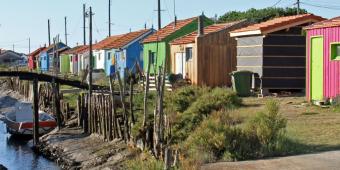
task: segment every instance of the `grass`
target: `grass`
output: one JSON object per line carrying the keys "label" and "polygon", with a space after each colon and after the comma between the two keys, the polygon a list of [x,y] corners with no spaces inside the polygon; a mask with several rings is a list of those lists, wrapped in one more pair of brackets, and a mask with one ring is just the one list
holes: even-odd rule
{"label": "grass", "polygon": [[[340,149],[340,113],[334,108],[322,108],[305,104],[304,97],[288,97],[284,98],[275,98],[280,104],[280,111],[284,117],[288,120],[287,125],[286,134],[288,138],[286,149],[287,153],[294,154],[299,154],[324,151]],[[271,99],[270,97],[262,99],[252,98],[243,98],[244,107],[234,111],[242,120],[246,120],[252,117],[263,108],[265,102]]]}

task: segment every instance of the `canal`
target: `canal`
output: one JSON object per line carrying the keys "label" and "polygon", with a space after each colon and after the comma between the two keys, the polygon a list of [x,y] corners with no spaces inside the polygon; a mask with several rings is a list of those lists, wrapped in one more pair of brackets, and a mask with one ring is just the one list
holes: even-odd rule
{"label": "canal", "polygon": [[48,160],[43,157],[36,154],[31,150],[32,142],[29,141],[29,139],[24,139],[12,136],[6,132],[6,127],[4,123],[0,120],[0,163],[6,167],[10,170],[31,170],[29,169],[36,170],[59,170],[60,168],[53,162]]}

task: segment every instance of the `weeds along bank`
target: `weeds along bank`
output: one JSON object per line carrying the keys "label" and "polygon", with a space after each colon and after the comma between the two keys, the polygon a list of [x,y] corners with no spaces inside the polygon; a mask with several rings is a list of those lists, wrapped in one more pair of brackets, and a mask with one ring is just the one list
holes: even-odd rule
{"label": "weeds along bank", "polygon": [[[178,150],[178,159],[176,168],[185,169],[199,168],[199,166],[205,163],[220,161],[234,161],[267,157],[281,154],[284,140],[286,121],[279,113],[279,105],[274,101],[269,101],[266,106],[266,109],[250,120],[245,122],[238,117],[236,109],[242,106],[242,101],[234,92],[229,89],[223,88],[215,88],[187,86],[165,94],[165,113],[168,118],[171,125],[171,130],[167,131],[165,135],[169,142],[168,145]],[[143,152],[133,160],[127,162],[126,166],[131,169],[162,169],[163,162],[159,160],[155,160],[148,152]],[[141,118],[144,112],[141,110],[136,113],[138,121],[132,131],[134,136],[138,136],[142,125]],[[150,93],[148,97],[149,113],[155,108],[155,94]],[[136,108],[143,108],[143,95],[139,95],[134,97],[134,103]],[[148,120],[150,124],[153,122],[153,114],[148,114]]]}

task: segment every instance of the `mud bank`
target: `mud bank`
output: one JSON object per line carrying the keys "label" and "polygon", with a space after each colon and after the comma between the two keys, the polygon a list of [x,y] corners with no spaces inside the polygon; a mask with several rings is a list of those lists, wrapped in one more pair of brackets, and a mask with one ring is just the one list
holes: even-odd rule
{"label": "mud bank", "polygon": [[59,131],[56,130],[40,138],[41,140],[40,153],[46,157],[50,159],[55,161],[61,168],[66,169],[124,169],[123,165],[124,161],[129,159],[132,155],[124,141],[118,141],[106,142],[101,139],[98,136],[94,135],[89,136],[82,134],[82,129],[78,128],[65,128]]}

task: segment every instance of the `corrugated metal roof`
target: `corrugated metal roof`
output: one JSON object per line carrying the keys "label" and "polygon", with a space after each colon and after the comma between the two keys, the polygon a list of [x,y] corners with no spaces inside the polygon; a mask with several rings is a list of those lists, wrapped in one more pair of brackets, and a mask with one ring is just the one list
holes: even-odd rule
{"label": "corrugated metal roof", "polygon": [[174,26],[175,22],[173,22],[169,24],[163,28],[159,30],[153,34],[147,37],[143,42],[144,43],[148,43],[160,41],[164,40],[167,37],[185,26],[191,23],[198,18],[196,17],[192,17],[194,18],[191,18],[183,20],[179,20],[176,22],[176,26]]}
{"label": "corrugated metal roof", "polygon": [[41,47],[37,49],[29,54],[27,55],[30,56],[34,56],[39,55],[41,51],[42,51],[47,47]]}
{"label": "corrugated metal roof", "polygon": [[116,40],[124,35],[124,34],[120,35],[117,35],[105,38],[105,39],[93,45],[93,50],[98,50],[107,49],[109,44],[113,43]]}
{"label": "corrugated metal roof", "polygon": [[81,52],[82,50],[87,48],[87,46],[85,45],[80,45],[78,46],[77,46],[68,50],[64,51],[62,54],[78,54],[80,50]]}
{"label": "corrugated metal roof", "polygon": [[151,31],[151,29],[143,29],[145,30],[141,30],[133,32],[128,33],[123,35],[111,43],[110,43],[106,46],[108,49],[112,49],[114,48],[116,49],[121,48],[138,38],[143,35]]}
{"label": "corrugated metal roof", "polygon": [[333,27],[339,27],[340,25],[340,15],[339,17],[331,18],[333,19],[326,20],[312,24],[313,25],[311,25],[303,28],[307,30],[312,29],[322,28]]}
{"label": "corrugated metal roof", "polygon": [[[218,24],[211,25],[204,28],[204,35],[205,35],[216,32],[226,29],[240,22],[241,21],[238,21],[234,22],[230,22],[226,23]],[[173,45],[186,44],[193,43],[195,42],[195,38],[198,36],[198,32],[196,31],[187,35],[176,39],[169,43]]]}
{"label": "corrugated metal roof", "polygon": [[272,31],[277,31],[277,29],[283,28],[284,30],[285,26],[290,26],[296,23],[301,25],[301,22],[305,22],[305,23],[313,21],[316,22],[320,21],[325,20],[324,18],[311,14],[303,14],[299,15],[289,16],[275,18],[267,21],[256,24],[243,28],[232,31],[231,30],[231,35],[235,34],[237,37],[238,33],[244,33],[248,32],[249,34],[246,35],[262,34],[269,33]]}

